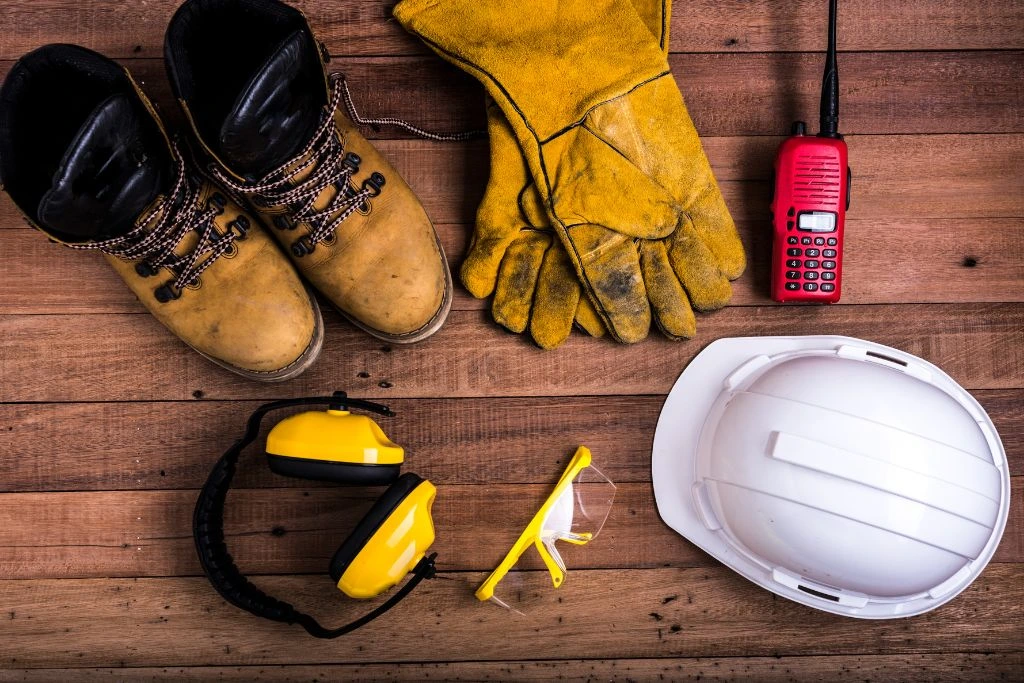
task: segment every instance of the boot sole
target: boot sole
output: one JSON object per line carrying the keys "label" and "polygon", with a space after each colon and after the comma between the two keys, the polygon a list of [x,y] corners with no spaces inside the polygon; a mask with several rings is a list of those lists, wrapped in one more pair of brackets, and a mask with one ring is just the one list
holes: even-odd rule
{"label": "boot sole", "polygon": [[453,280],[444,249],[435,233],[435,239],[442,261],[445,273],[445,289],[441,306],[432,318],[423,327],[411,332],[397,335],[389,334],[368,326],[336,306],[333,306],[342,316],[359,329],[376,338],[393,344],[412,344],[423,340],[433,335],[442,327],[450,311],[453,298]]}
{"label": "boot sole", "polygon": [[314,294],[307,285],[305,288],[314,312],[314,329],[313,336],[309,344],[300,356],[290,364],[280,369],[272,371],[257,371],[247,370],[215,358],[192,347],[198,353],[211,362],[221,367],[245,378],[268,383],[282,382],[293,378],[301,374],[317,360],[321,352],[324,338],[324,326],[321,311]]}

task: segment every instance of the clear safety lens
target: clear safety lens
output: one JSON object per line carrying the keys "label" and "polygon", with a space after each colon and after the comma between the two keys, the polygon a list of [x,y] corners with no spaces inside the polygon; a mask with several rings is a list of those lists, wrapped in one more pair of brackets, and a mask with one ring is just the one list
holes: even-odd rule
{"label": "clear safety lens", "polygon": [[539,539],[553,562],[562,572],[514,568],[505,575],[496,586],[491,602],[522,614],[541,604],[550,604],[557,601],[552,591],[563,583],[567,570],[565,561],[556,544],[560,542],[581,547],[596,538],[606,522],[615,496],[616,486],[595,467],[589,466],[579,472],[551,503],[550,507],[542,520]]}
{"label": "clear safety lens", "polygon": [[542,539],[549,548],[553,548],[554,541],[563,540],[577,544],[582,544],[594,539],[603,527],[610,511],[616,489],[615,485],[595,467],[591,465],[580,471],[570,484],[553,503],[542,523]]}

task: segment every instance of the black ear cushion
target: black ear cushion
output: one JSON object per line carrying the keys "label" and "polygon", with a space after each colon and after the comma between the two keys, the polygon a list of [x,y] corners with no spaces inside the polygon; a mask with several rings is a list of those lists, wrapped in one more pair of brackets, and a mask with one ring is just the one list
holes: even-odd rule
{"label": "black ear cushion", "polygon": [[389,485],[399,477],[401,465],[349,463],[272,455],[268,453],[267,458],[270,469],[279,475],[302,479],[336,482],[342,484],[369,486]]}
{"label": "black ear cushion", "polygon": [[349,565],[384,522],[406,497],[424,480],[414,473],[404,473],[378,499],[341,545],[330,561],[329,573],[334,582],[337,583]]}

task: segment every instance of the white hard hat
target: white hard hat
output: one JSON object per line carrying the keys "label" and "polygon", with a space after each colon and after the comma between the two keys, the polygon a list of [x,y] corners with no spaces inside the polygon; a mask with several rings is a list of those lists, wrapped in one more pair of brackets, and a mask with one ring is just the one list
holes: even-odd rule
{"label": "white hard hat", "polygon": [[652,472],[658,511],[668,525],[730,568],[770,591],[809,606],[842,615],[876,619],[918,615],[951,600],[978,576],[994,554],[1008,517],[1010,476],[1004,450],[989,416],[967,392],[936,366],[896,349],[844,336],[726,338],[712,343],[690,363],[671,390],[660,416],[653,445]]}

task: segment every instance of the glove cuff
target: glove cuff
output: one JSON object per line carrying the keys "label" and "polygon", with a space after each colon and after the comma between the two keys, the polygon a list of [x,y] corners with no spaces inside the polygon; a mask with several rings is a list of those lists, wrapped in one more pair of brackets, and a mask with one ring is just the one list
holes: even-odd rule
{"label": "glove cuff", "polygon": [[527,135],[541,142],[581,119],[592,109],[669,70],[659,37],[654,37],[629,0],[562,0],[554,4],[547,0],[403,0],[394,8],[394,15],[404,28],[418,36],[442,57],[477,78],[498,102],[519,135]]}

